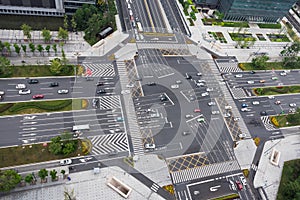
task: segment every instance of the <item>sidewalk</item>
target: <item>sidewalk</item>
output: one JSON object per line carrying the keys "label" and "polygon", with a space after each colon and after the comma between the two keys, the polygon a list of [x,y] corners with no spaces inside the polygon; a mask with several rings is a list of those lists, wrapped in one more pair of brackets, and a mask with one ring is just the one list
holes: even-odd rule
{"label": "sidewalk", "polygon": [[[281,178],[284,162],[290,160],[299,159],[300,157],[299,150],[300,152],[300,144],[299,146],[300,139],[300,135],[291,135],[286,137],[283,139],[279,140],[267,141],[264,146],[263,152],[261,156],[257,171],[254,178],[253,182],[254,188],[258,188],[262,187],[267,195],[268,199],[276,199],[277,194]],[[273,149],[274,149],[280,152],[279,162],[278,166],[271,164],[270,159]]]}

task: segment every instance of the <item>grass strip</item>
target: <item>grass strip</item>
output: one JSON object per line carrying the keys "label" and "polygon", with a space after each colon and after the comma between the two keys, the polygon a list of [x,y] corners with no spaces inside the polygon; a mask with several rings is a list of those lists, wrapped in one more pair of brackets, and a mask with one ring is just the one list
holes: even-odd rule
{"label": "grass strip", "polygon": [[233,194],[232,194],[220,197],[212,199],[215,200],[229,200],[239,198],[239,195],[235,193]]}
{"label": "grass strip", "polygon": [[288,94],[300,93],[300,85],[294,85],[292,86],[284,86],[268,87],[254,88],[253,91],[257,96],[263,96],[267,95],[267,96],[271,95]]}
{"label": "grass strip", "polygon": [[272,69],[276,70],[280,70],[283,69],[281,70],[292,69],[290,68],[286,68],[283,64],[282,62],[267,62],[266,65],[266,67],[262,69],[256,67],[251,64],[253,63],[239,63],[238,65],[240,69],[245,70],[274,70]]}

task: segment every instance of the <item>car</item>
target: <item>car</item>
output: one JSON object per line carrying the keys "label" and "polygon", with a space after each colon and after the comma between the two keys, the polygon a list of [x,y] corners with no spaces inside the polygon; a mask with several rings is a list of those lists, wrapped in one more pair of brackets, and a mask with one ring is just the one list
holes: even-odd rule
{"label": "car", "polygon": [[179,84],[183,83],[182,82],[181,80],[178,80],[174,83]]}
{"label": "car", "polygon": [[178,84],[173,84],[175,85],[171,85],[172,90],[173,89],[175,89],[179,88],[179,85]]}
{"label": "car", "polygon": [[248,108],[241,108],[242,113],[243,112],[247,112],[252,111]]}
{"label": "car", "polygon": [[208,102],[208,106],[213,106],[217,104],[214,102]]}
{"label": "car", "polygon": [[276,97],[272,96],[268,96],[269,99],[274,99]]}
{"label": "car", "polygon": [[246,186],[247,184],[246,178],[244,176],[240,176],[240,179],[243,185]]}
{"label": "car", "polygon": [[186,79],[191,79],[192,77],[192,76],[186,73],[185,76]]}
{"label": "car", "polygon": [[232,106],[228,105],[227,106],[226,104],[225,109],[228,110],[232,109]]}
{"label": "car", "polygon": [[59,83],[57,82],[53,82],[51,83],[50,83],[49,87],[58,87],[59,85]]}
{"label": "car", "polygon": [[242,133],[238,135],[240,139],[241,138],[245,138],[247,135],[244,133]]}
{"label": "car", "polygon": [[286,76],[288,74],[285,72],[281,72],[280,75],[282,76]]}
{"label": "car", "polygon": [[260,80],[260,83],[265,83],[265,80]]}
{"label": "car", "polygon": [[167,101],[168,100],[166,96],[162,95],[161,97],[160,95],[160,101]]}
{"label": "car", "polygon": [[182,134],[183,136],[190,135],[192,133],[188,131],[183,131]]}
{"label": "car", "polygon": [[146,143],[145,145],[145,149],[154,150],[155,148],[155,144]]}
{"label": "car", "polygon": [[249,107],[248,106],[248,104],[244,103],[240,106],[243,108]]}
{"label": "car", "polygon": [[253,100],[252,105],[259,105],[261,103],[258,101],[254,101]]}
{"label": "car", "polygon": [[206,121],[205,120],[203,117],[199,117],[198,119],[197,117],[197,121],[201,123]]}
{"label": "car", "polygon": [[159,118],[160,116],[160,114],[158,113],[154,113],[150,114],[150,117],[153,118]]}
{"label": "car", "polygon": [[184,118],[189,119],[194,117],[194,115],[190,114],[188,114],[184,116],[186,117]]}
{"label": "car", "polygon": [[60,89],[62,90],[58,90],[57,93],[60,94],[67,94],[69,91],[66,89]]}
{"label": "car", "polygon": [[28,82],[28,84],[36,84],[40,82],[36,79],[29,79]]}
{"label": "car", "polygon": [[248,84],[254,84],[254,81],[250,80],[252,81],[247,81]]}
{"label": "car", "polygon": [[86,81],[94,81],[94,78],[92,77],[86,77],[86,79],[85,77]]}
{"label": "car", "polygon": [[244,76],[242,74],[238,74],[234,76],[237,78],[242,78]]}
{"label": "car", "polygon": [[205,83],[196,83],[196,86],[199,87],[204,87],[205,85]]}
{"label": "car", "polygon": [[96,83],[96,86],[103,86],[104,84],[104,82],[100,81]]}
{"label": "car", "polygon": [[296,103],[290,103],[289,106],[292,107],[292,108],[297,106]]}
{"label": "car", "polygon": [[281,103],[282,102],[278,100],[274,102],[276,105],[280,105]]}
{"label": "car", "polygon": [[155,86],[157,84],[154,82],[148,82],[147,85],[150,86]]}
{"label": "car", "polygon": [[196,99],[196,97],[194,96],[190,96],[190,101],[195,101]]}
{"label": "car", "polygon": [[240,181],[236,181],[237,188],[240,190],[244,189],[243,188],[243,186]]}
{"label": "car", "polygon": [[206,81],[204,80],[197,80],[198,83],[206,83]]}
{"label": "car", "polygon": [[237,121],[241,120],[240,119],[239,117],[236,117],[232,120]]}
{"label": "car", "polygon": [[30,94],[31,93],[30,89],[21,89],[23,90],[19,90],[19,94],[22,95]]}
{"label": "car", "polygon": [[207,88],[206,91],[209,92],[213,91],[213,88]]}
{"label": "car", "polygon": [[202,76],[202,73],[199,72],[195,75],[199,76]]}
{"label": "car", "polygon": [[220,112],[218,111],[212,111],[211,114],[216,115],[220,114]]}
{"label": "car", "polygon": [[124,118],[122,117],[117,117],[116,120],[118,122],[123,122],[124,120]]}
{"label": "car", "polygon": [[255,74],[257,72],[254,71],[250,71],[250,74]]}
{"label": "car", "polygon": [[68,165],[72,164],[72,160],[70,159],[65,159],[60,161],[60,165]]}
{"label": "car", "polygon": [[129,88],[133,88],[134,86],[134,84],[130,83],[132,84],[127,84],[126,87]]}
{"label": "car", "polygon": [[203,97],[208,96],[210,94],[207,92],[205,92],[200,95]]}
{"label": "car", "polygon": [[88,161],[93,159],[93,157],[88,157],[84,158],[78,160],[83,163],[88,162]]}
{"label": "car", "polygon": [[117,133],[122,132],[122,129],[118,128],[117,127],[114,131]]}
{"label": "car", "polygon": [[25,89],[26,87],[26,85],[24,84],[17,84],[16,87],[16,89]]}
{"label": "car", "polygon": [[99,99],[94,98],[92,101],[92,106],[97,108],[98,107]]}
{"label": "car", "polygon": [[278,77],[273,77],[270,79],[274,80],[278,80]]}
{"label": "car", "polygon": [[195,110],[194,108],[194,113],[197,113],[202,111],[198,108],[196,108]]}
{"label": "car", "polygon": [[36,94],[38,95],[35,95],[31,98],[36,99],[40,99],[44,98],[44,95],[40,94]]}
{"label": "car", "polygon": [[229,113],[224,113],[224,117],[227,118],[231,117],[231,114]]}
{"label": "car", "polygon": [[145,112],[148,113],[155,113],[156,111],[152,109],[146,109]]}
{"label": "car", "polygon": [[296,109],[294,108],[290,108],[289,111],[289,113],[295,113],[296,111]]}
{"label": "car", "polygon": [[267,112],[265,111],[261,111],[260,114],[262,116],[267,116]]}
{"label": "car", "polygon": [[104,89],[99,89],[101,90],[97,90],[96,93],[98,94],[102,94],[106,93],[106,90]]}
{"label": "car", "polygon": [[26,116],[22,119],[27,120],[32,120],[36,118],[38,116]]}

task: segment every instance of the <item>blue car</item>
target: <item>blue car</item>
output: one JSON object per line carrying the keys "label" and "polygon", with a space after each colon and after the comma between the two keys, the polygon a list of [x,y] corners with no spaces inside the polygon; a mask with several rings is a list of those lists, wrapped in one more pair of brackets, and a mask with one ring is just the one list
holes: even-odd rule
{"label": "blue car", "polygon": [[243,103],[242,106],[242,108],[244,108],[248,107],[248,104]]}

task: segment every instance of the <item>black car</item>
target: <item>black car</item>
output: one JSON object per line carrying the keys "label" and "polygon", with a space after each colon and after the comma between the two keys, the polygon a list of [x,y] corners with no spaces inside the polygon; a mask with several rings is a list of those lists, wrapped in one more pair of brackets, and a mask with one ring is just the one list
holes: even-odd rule
{"label": "black car", "polygon": [[59,83],[57,82],[53,82],[51,83],[50,83],[49,87],[58,87],[59,85]]}
{"label": "black car", "polygon": [[98,82],[96,85],[96,86],[100,86],[104,85],[104,82]]}
{"label": "black car", "polygon": [[36,84],[40,82],[36,79],[31,79],[27,81],[29,82],[27,83],[32,84]]}
{"label": "black car", "polygon": [[192,76],[186,73],[185,79],[186,78],[187,79],[191,79],[192,77]]}
{"label": "black car", "polygon": [[157,84],[154,82],[150,82],[146,84],[149,86],[153,86]]}
{"label": "black car", "polygon": [[267,116],[267,112],[265,111],[261,111],[260,114],[262,116]]}
{"label": "black car", "polygon": [[250,74],[255,74],[256,72],[255,71],[251,71]]}
{"label": "black car", "polygon": [[99,91],[98,89],[96,93],[98,94],[102,94],[106,93],[105,89],[100,89]]}

